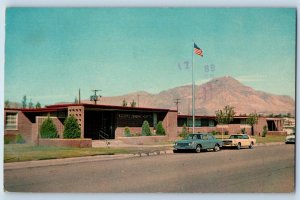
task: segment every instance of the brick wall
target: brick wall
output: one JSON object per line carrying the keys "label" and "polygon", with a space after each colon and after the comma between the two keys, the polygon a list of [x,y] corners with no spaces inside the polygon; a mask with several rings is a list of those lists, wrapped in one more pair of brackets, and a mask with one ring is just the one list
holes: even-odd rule
{"label": "brick wall", "polygon": [[122,141],[127,144],[137,145],[150,144],[156,142],[168,141],[168,137],[166,136],[140,136],[138,137],[119,137],[118,139]]}
{"label": "brick wall", "polygon": [[[227,128],[223,128],[223,133],[225,133],[225,131],[228,131],[229,134],[232,134],[241,133],[241,129],[244,128],[245,128],[247,134],[251,134],[251,130],[250,126],[248,126],[237,124],[229,124]],[[196,133],[199,132],[211,133],[213,131],[220,132],[220,133],[222,132],[222,128],[220,127],[195,127],[195,131]],[[179,135],[182,131],[182,127],[177,127],[177,135]],[[187,127],[188,132],[191,133],[192,133],[192,127]]]}
{"label": "brick wall", "polygon": [[[41,116],[37,116],[36,119],[36,123],[33,123],[32,126],[32,140],[34,144],[38,144],[38,143],[37,139],[40,138],[40,128],[42,124],[48,117]],[[58,132],[59,138],[63,138],[63,134],[64,126],[62,122],[56,117],[50,117],[55,125]],[[39,133],[39,137],[38,135]]]}
{"label": "brick wall", "polygon": [[177,111],[169,111],[165,117],[162,122],[166,132],[169,139],[175,139],[177,136]]}
{"label": "brick wall", "polygon": [[39,139],[39,145],[42,146],[48,146],[65,147],[70,147],[87,148],[91,148],[92,146],[92,140],[90,139]]}
{"label": "brick wall", "polygon": [[12,110],[5,110],[4,113],[4,127],[5,127],[6,112],[7,113],[17,113],[17,129],[15,130],[7,130],[4,128],[4,134],[21,134],[24,139],[25,139],[26,143],[33,143],[32,136],[32,124],[30,120],[20,111]]}
{"label": "brick wall", "polygon": [[[124,137],[124,133],[125,127],[117,127],[115,131],[115,138],[118,139],[120,137]],[[133,135],[138,134],[136,133],[141,134],[142,130],[142,127],[127,127],[130,129],[130,133]],[[150,130],[153,135],[154,132],[154,128],[152,127],[150,127]]]}

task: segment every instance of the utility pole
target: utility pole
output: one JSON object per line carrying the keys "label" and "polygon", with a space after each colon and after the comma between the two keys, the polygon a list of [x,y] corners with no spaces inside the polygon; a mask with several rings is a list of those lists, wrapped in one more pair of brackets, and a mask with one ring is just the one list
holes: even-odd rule
{"label": "utility pole", "polygon": [[175,100],[174,98],[174,103],[176,104],[177,110],[177,114],[178,112],[178,104],[182,102],[179,101],[182,99],[177,98]]}
{"label": "utility pole", "polygon": [[79,96],[78,101],[79,105],[81,103],[81,99],[80,88],[79,89],[78,98]]}
{"label": "utility pole", "polygon": [[97,95],[98,90],[99,91],[103,91],[101,90],[93,89],[95,90],[92,90],[94,93],[95,94],[90,96],[90,101],[94,101],[94,102],[96,106],[97,102],[98,98],[99,98],[103,97],[101,95]]}

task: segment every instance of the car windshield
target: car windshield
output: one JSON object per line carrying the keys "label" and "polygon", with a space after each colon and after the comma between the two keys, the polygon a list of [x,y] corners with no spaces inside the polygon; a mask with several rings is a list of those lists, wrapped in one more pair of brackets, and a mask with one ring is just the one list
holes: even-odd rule
{"label": "car windshield", "polygon": [[241,135],[232,135],[228,138],[231,139],[242,139],[244,137]]}
{"label": "car windshield", "polygon": [[185,139],[187,140],[200,139],[201,137],[201,135],[197,134],[192,134],[188,135]]}

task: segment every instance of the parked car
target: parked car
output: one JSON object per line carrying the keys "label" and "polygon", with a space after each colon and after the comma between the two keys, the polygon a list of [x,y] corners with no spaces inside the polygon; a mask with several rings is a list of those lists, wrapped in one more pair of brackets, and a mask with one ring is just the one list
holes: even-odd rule
{"label": "parked car", "polygon": [[291,134],[286,136],[285,142],[286,144],[295,143],[295,133],[293,133]]}
{"label": "parked car", "polygon": [[206,133],[195,133],[193,134],[189,134],[185,139],[181,140],[175,142],[173,152],[175,152],[175,153],[181,150],[193,150],[198,153],[202,151],[203,150],[213,149],[215,151],[219,151],[223,144],[221,140],[215,138],[212,134]]}
{"label": "parked car", "polygon": [[224,139],[223,142],[223,147],[236,147],[237,149],[241,149],[243,147],[247,147],[251,149],[252,149],[255,144],[256,144],[256,140],[255,138],[251,138],[249,135],[245,134],[233,134],[235,135],[231,135],[228,139]]}

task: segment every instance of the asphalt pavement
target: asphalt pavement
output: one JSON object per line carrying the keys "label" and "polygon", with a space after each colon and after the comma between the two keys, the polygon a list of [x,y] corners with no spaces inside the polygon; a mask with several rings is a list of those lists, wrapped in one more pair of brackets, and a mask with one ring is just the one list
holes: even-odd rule
{"label": "asphalt pavement", "polygon": [[294,145],[281,145],[258,146],[253,149],[245,149],[239,150],[231,149],[218,152],[186,153],[175,154],[168,152],[165,154],[157,154],[141,156],[135,155],[124,155],[117,157],[110,156],[100,159],[94,157],[90,159],[75,162],[70,160],[64,163],[57,160],[53,161],[52,165],[37,165],[18,167],[14,167],[4,164],[4,182],[5,190],[13,192],[104,192],[108,193],[129,192],[168,192],[216,193],[225,192],[247,193],[251,192],[262,193],[289,193],[294,191],[295,185],[295,150]]}

